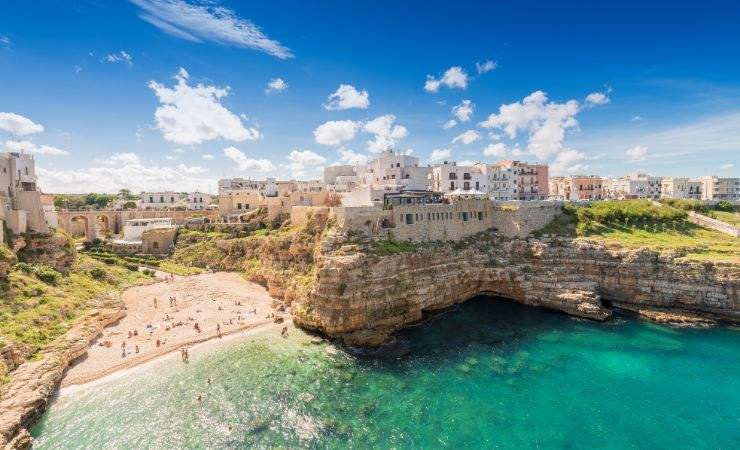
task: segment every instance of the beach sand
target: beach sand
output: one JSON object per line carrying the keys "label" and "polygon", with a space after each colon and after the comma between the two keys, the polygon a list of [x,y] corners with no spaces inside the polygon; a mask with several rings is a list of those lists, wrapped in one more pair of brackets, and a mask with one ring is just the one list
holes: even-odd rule
{"label": "beach sand", "polygon": [[[184,277],[175,276],[174,280],[130,288],[121,295],[127,309],[127,315],[116,323],[104,329],[102,334],[91,345],[87,354],[70,366],[61,382],[61,387],[87,383],[124,369],[128,369],[198,343],[217,338],[217,324],[220,324],[221,334],[225,336],[259,328],[280,327],[289,325],[291,315],[278,313],[271,306],[274,300],[263,287],[245,280],[235,273],[218,272]],[[270,313],[284,318],[285,324],[276,324],[273,318],[266,318]],[[170,305],[170,297],[175,298],[176,304]],[[196,322],[200,328],[200,333],[195,328]],[[110,341],[110,346],[100,345]],[[125,357],[122,346],[125,341]],[[135,331],[137,335],[128,336]]]}

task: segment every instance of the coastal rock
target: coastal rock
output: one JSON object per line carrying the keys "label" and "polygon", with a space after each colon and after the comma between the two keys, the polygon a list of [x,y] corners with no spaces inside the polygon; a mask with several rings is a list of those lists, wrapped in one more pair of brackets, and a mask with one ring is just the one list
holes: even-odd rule
{"label": "coastal rock", "polygon": [[28,448],[31,444],[31,437],[27,430],[40,416],[45,410],[49,398],[57,386],[69,364],[87,351],[89,345],[102,331],[104,327],[118,320],[125,315],[121,302],[114,296],[105,296],[95,302],[93,311],[77,322],[69,332],[42,350],[38,359],[21,364],[12,374],[12,381],[0,391],[0,448]]}
{"label": "coastal rock", "polygon": [[20,237],[16,240],[22,240],[26,243],[22,248],[18,250],[17,255],[19,260],[27,263],[33,263],[44,264],[52,267],[59,272],[66,273],[75,261],[76,255],[74,244],[67,235],[60,233],[47,234],[39,233],[27,233]]}
{"label": "coastal rock", "polygon": [[582,239],[557,238],[535,239],[507,239],[492,233],[483,233],[463,242],[422,244],[412,250],[380,255],[335,245],[322,251],[317,259],[317,280],[309,295],[292,306],[294,321],[299,326],[320,331],[354,346],[377,346],[388,340],[394,331],[420,320],[425,312],[446,308],[479,295],[504,297],[531,306],[543,307],[594,320],[605,320],[612,314],[606,305],[612,302],[671,310],[688,310],[700,315],[715,315],[734,322],[740,319],[738,296],[740,273],[732,264],[706,264],[683,261],[648,250],[611,249],[602,244]]}

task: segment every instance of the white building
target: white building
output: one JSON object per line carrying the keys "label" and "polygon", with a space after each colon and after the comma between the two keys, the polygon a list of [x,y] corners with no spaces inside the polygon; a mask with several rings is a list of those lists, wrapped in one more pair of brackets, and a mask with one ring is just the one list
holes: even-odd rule
{"label": "white building", "polygon": [[430,181],[431,167],[419,167],[419,158],[409,155],[397,154],[390,150],[380,153],[377,158],[371,161],[364,170],[358,173],[363,185],[369,185],[376,189],[389,190],[399,192],[403,190],[430,190]]}
{"label": "white building", "polygon": [[154,210],[173,209],[179,207],[186,206],[184,202],[183,202],[179,193],[171,191],[166,191],[162,192],[142,192],[140,198],[139,209],[148,210],[146,209]]}
{"label": "white building", "polygon": [[675,177],[664,177],[661,181],[661,198],[686,199],[702,199],[702,182],[690,180],[689,178]]}
{"label": "white building", "polygon": [[722,200],[735,201],[740,200],[740,178],[725,178],[713,176],[700,177],[698,181],[702,183],[702,199],[711,200]]}
{"label": "white building", "polygon": [[190,210],[203,210],[207,208],[212,202],[212,198],[210,194],[199,192],[197,191],[188,193],[187,198],[187,208]]}
{"label": "white building", "polygon": [[661,188],[662,177],[651,176],[643,173],[634,173],[622,178],[612,180],[608,184],[611,190],[608,194],[609,197],[620,199],[629,199],[644,198],[656,200],[661,198],[662,186]]}
{"label": "white building", "polygon": [[515,170],[511,165],[477,163],[475,166],[479,168],[486,178],[487,192],[490,199],[500,201],[518,200]]}
{"label": "white building", "polygon": [[267,178],[266,180],[262,181],[240,178],[230,178],[228,179],[221,179],[218,183],[219,195],[222,195],[230,191],[253,191],[264,196],[273,197],[277,195],[278,191],[278,184],[275,178]]}
{"label": "white building", "polygon": [[35,161],[32,155],[14,152],[0,154],[0,219],[4,220],[15,234],[23,233],[29,230],[39,232],[48,232],[48,227],[41,199],[41,193],[38,189],[35,168]]}
{"label": "white building", "polygon": [[142,239],[142,235],[146,230],[165,228],[173,228],[174,226],[171,218],[149,218],[147,219],[133,219],[124,221],[123,232],[123,237],[122,241],[129,243],[140,243]]}
{"label": "white building", "polygon": [[446,193],[455,191],[459,189],[463,191],[469,191],[474,190],[488,193],[488,181],[487,176],[483,171],[483,165],[463,166],[459,166],[454,162],[449,162],[445,161],[444,163],[432,166],[432,190]]}

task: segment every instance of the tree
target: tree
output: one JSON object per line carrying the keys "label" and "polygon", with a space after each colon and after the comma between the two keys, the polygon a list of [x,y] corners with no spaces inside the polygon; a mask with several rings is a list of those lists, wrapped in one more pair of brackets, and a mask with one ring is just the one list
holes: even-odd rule
{"label": "tree", "polygon": [[136,207],[136,203],[133,201],[126,201],[122,206],[124,210],[128,210],[135,209]]}

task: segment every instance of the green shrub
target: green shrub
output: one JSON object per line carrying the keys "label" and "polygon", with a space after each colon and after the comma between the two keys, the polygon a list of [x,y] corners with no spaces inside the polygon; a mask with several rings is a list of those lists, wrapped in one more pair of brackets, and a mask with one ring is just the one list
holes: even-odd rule
{"label": "green shrub", "polygon": [[19,270],[23,271],[27,274],[33,274],[34,272],[34,267],[31,265],[27,263],[23,262],[18,262],[14,267]]}
{"label": "green shrub", "polygon": [[734,210],[734,205],[730,202],[725,200],[721,200],[723,201],[718,202],[714,209],[719,210],[717,211],[733,212]]}
{"label": "green shrub", "polygon": [[47,266],[42,266],[34,267],[34,272],[37,278],[42,281],[48,284],[53,285],[57,285],[61,277],[61,274],[52,268]]}
{"label": "green shrub", "polygon": [[102,262],[103,262],[106,264],[112,265],[116,263],[116,259],[111,257],[104,257],[106,258],[102,258]]}
{"label": "green shrub", "polygon": [[98,280],[104,280],[106,277],[106,271],[99,267],[97,267],[90,270],[89,274],[93,279]]}
{"label": "green shrub", "polygon": [[137,264],[131,263],[125,263],[124,266],[127,269],[131,271],[137,271],[139,266]]}

